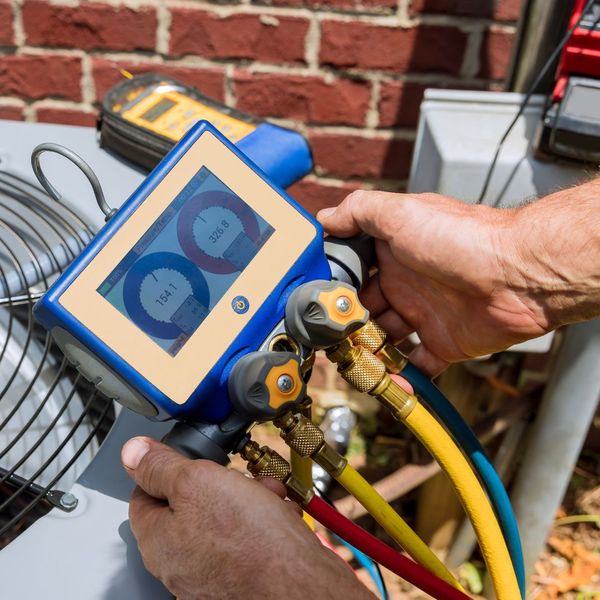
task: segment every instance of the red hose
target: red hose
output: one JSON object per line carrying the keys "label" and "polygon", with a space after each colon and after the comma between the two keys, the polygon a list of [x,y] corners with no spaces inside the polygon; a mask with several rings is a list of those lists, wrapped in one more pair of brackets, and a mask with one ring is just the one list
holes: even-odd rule
{"label": "red hose", "polygon": [[304,507],[305,511],[327,528],[367,555],[380,564],[423,591],[438,600],[472,600],[466,595],[437,577],[423,567],[402,555],[342,515],[318,496],[314,496],[312,500]]}

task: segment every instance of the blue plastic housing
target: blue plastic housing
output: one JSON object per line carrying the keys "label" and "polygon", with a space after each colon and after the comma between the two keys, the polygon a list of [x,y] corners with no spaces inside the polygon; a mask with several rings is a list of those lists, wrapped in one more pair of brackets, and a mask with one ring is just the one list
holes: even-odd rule
{"label": "blue plastic housing", "polygon": [[237,142],[237,147],[257,166],[268,176],[272,183],[282,188],[288,187],[306,175],[312,170],[313,164],[311,153],[306,139],[300,133],[263,122],[253,132]]}
{"label": "blue plastic housing", "polygon": [[[330,268],[324,253],[322,229],[316,220],[283,191],[272,183],[262,170],[207,122],[200,120],[164,158],[80,255],[50,288],[34,307],[34,314],[37,321],[47,329],[62,328],[76,338],[83,346],[130,386],[154,405],[158,411],[155,421],[170,418],[221,422],[233,411],[227,391],[227,380],[232,367],[239,358],[248,352],[257,350],[268,335],[284,316],[286,302],[293,290],[306,281],[331,278]],[[311,243],[293,265],[222,356],[215,356],[214,366],[184,404],[176,404],[133,368],[79,321],[59,303],[61,296],[91,261],[143,202],[205,131],[209,131],[282,196],[282,201],[286,201],[314,225],[317,233]]]}

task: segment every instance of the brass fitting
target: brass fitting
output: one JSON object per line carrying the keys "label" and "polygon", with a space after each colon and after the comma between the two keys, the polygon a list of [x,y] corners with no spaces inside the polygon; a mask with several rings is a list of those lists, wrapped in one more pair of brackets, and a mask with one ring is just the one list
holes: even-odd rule
{"label": "brass fitting", "polygon": [[407,359],[393,344],[386,342],[387,336],[387,332],[378,324],[374,320],[369,320],[366,325],[357,331],[350,335],[353,345],[362,347],[378,357],[384,364],[388,372],[396,374],[403,370],[407,363]]}
{"label": "brass fitting", "polygon": [[365,325],[349,336],[353,344],[357,346],[360,346],[375,354],[382,348],[386,341],[387,335],[386,331],[378,324],[374,320],[369,320]]}
{"label": "brass fitting", "polygon": [[338,371],[344,379],[359,391],[365,393],[370,393],[373,388],[377,386],[385,374],[385,367],[382,362],[365,348],[355,346],[347,339],[327,352],[327,358],[338,365]]}
{"label": "brass fitting", "polygon": [[247,461],[247,467],[249,472],[255,477],[272,477],[282,482],[286,487],[289,497],[303,506],[306,506],[314,496],[314,491],[305,487],[292,473],[290,464],[280,455],[275,451],[267,446],[259,447],[257,443],[253,441],[248,441],[239,453],[243,459]]}
{"label": "brass fitting", "polygon": [[408,417],[417,404],[417,398],[403,389],[386,373],[384,377],[377,387],[369,393],[374,396],[387,407],[396,419],[402,421]]}
{"label": "brass fitting", "polygon": [[330,475],[334,478],[337,478],[345,468],[347,464],[347,459],[340,454],[331,446],[328,443],[324,442],[320,447],[312,456],[313,461],[320,466]]}
{"label": "brass fitting", "polygon": [[289,447],[302,457],[310,457],[333,477],[338,477],[347,465],[346,459],[325,442],[323,431],[304,416],[288,413],[281,418],[274,420],[274,424],[280,429],[280,434]]}
{"label": "brass fitting", "polygon": [[384,364],[388,372],[394,374],[398,374],[406,367],[408,360],[406,356],[392,344],[387,343],[375,354]]}
{"label": "brass fitting", "polygon": [[314,490],[304,486],[298,478],[291,474],[284,483],[287,490],[288,497],[298,503],[300,506],[304,507],[314,498]]}
{"label": "brass fitting", "polygon": [[324,435],[321,429],[316,426],[308,419],[303,415],[294,415],[291,413],[287,413],[282,417],[274,420],[273,422],[280,430],[280,434],[287,444],[291,448],[299,455],[303,457],[311,457],[320,447],[324,442]]}
{"label": "brass fitting", "polygon": [[415,406],[417,401],[416,397],[403,390],[398,384],[394,382],[386,371],[386,367],[381,360],[363,347],[355,347],[349,340],[345,341],[334,348],[327,354],[330,360],[338,363],[338,371],[344,379],[360,392],[367,393],[379,399],[392,413],[398,420],[403,420],[408,416]]}
{"label": "brass fitting", "polygon": [[326,350],[326,356],[330,361],[339,365],[348,362],[352,362],[357,356],[359,351],[358,347],[354,346],[352,342],[349,338],[346,338],[338,344],[327,349]]}
{"label": "brass fitting", "polygon": [[288,478],[291,473],[291,468],[288,462],[276,452],[267,446],[259,447],[255,441],[250,441],[245,444],[240,453],[243,459],[247,461],[247,467],[249,472],[256,477],[271,477],[283,482]]}

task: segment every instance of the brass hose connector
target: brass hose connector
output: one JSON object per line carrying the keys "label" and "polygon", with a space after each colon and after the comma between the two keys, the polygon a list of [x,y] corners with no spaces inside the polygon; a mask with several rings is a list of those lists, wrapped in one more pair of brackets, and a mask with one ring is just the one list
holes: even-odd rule
{"label": "brass hose connector", "polygon": [[349,336],[354,345],[363,347],[364,348],[375,354],[381,349],[386,342],[387,336],[387,332],[376,322],[370,319],[365,325],[353,333]]}
{"label": "brass hose connector", "polygon": [[364,326],[349,336],[353,344],[364,348],[379,358],[384,364],[388,372],[395,374],[400,373],[404,368],[409,360],[392,344],[387,342],[387,333],[379,324],[370,319]]}
{"label": "brass hose connector", "polygon": [[243,459],[247,461],[247,467],[249,472],[256,477],[271,477],[284,482],[291,473],[291,468],[288,462],[276,452],[267,446],[260,447],[255,441],[248,441],[239,453]]}
{"label": "brass hose connector", "polygon": [[310,457],[334,478],[340,475],[347,464],[347,460],[324,441],[324,435],[321,429],[304,416],[288,413],[272,422],[280,429],[280,435],[292,450],[302,457]]}
{"label": "brass hose connector", "polygon": [[387,372],[384,363],[376,356],[364,348],[355,346],[350,340],[346,339],[335,347],[328,350],[327,355],[330,360],[338,365],[338,371],[344,379],[360,392],[367,393],[379,399],[392,413],[398,420],[403,420],[411,413],[417,402],[416,397],[402,389],[397,383],[393,381]]}
{"label": "brass hose connector", "polygon": [[305,507],[314,496],[314,491],[304,486],[292,473],[290,464],[280,455],[272,449],[266,446],[259,447],[257,443],[253,441],[248,441],[240,451],[240,455],[247,463],[248,471],[255,477],[271,477],[280,481],[285,485],[290,498]]}

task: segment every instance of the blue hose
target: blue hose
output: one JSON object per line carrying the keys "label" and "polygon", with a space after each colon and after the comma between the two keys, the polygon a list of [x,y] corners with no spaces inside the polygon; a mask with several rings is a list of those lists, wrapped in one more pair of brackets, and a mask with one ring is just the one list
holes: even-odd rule
{"label": "blue hose", "polygon": [[379,571],[375,567],[374,562],[365,554],[347,542],[339,536],[335,536],[337,540],[351,551],[355,559],[360,566],[366,570],[377,587],[379,594],[383,600],[388,600],[388,595]]}
{"label": "blue hose", "polygon": [[483,484],[492,504],[504,535],[521,592],[522,598],[525,598],[526,589],[524,564],[521,541],[515,516],[507,493],[502,482],[480,443],[456,409],[431,380],[416,367],[409,363],[400,373],[413,387],[415,393],[420,396],[430,408],[440,419],[469,459],[473,467]]}

